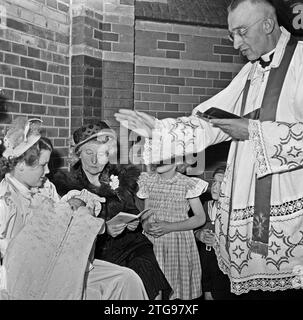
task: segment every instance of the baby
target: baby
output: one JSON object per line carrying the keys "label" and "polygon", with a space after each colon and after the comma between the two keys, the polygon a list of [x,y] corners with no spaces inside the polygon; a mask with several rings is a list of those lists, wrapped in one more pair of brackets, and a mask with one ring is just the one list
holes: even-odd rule
{"label": "baby", "polygon": [[67,202],[72,210],[72,211],[76,211],[81,207],[86,207],[90,210],[89,211],[93,216],[97,216],[101,210],[102,206],[103,205],[100,204],[105,202],[105,198],[102,198],[92,193],[85,189],[84,189],[80,191],[78,190],[71,190],[61,198],[62,203],[63,202]]}
{"label": "baby", "polygon": [[74,197],[72,198],[67,201],[69,204],[72,210],[75,211],[80,207],[86,206],[86,203],[82,200],[78,198]]}

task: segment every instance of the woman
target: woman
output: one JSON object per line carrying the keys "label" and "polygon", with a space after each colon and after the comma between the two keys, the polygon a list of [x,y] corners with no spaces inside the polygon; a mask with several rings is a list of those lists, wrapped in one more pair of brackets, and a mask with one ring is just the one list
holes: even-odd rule
{"label": "woman", "polygon": [[[140,213],[135,204],[135,196],[138,187],[137,182],[140,172],[135,166],[129,165],[121,165],[115,164],[118,156],[117,140],[114,131],[109,128],[106,123],[101,121],[97,124],[84,126],[74,132],[75,152],[80,159],[72,168],[71,172],[67,174],[58,171],[53,180],[60,195],[72,189],[82,190],[84,188],[100,196],[106,198],[106,202],[103,206],[99,216],[107,221],[122,211],[133,214]],[[160,268],[154,254],[152,244],[142,233],[142,229],[138,219],[130,224],[125,224],[113,225],[107,224],[107,231],[104,235],[99,235],[96,242],[95,258],[104,260],[133,269],[141,278],[150,299],[154,299],[159,298],[161,291],[163,300],[168,298],[171,292],[171,288]]]}
{"label": "woman", "polygon": [[49,172],[48,165],[52,149],[51,143],[47,138],[41,137],[39,131],[41,123],[39,119],[29,120],[19,117],[14,123],[4,138],[5,150],[1,159],[1,175],[6,174],[0,184],[0,251],[3,262],[1,269],[1,295],[11,299],[147,299],[146,293],[141,280],[132,270],[101,261],[95,260],[88,265],[88,259],[95,237],[103,227],[103,221],[94,217],[91,210],[86,207],[77,208],[75,215],[67,202],[61,201],[54,186],[46,177]]}

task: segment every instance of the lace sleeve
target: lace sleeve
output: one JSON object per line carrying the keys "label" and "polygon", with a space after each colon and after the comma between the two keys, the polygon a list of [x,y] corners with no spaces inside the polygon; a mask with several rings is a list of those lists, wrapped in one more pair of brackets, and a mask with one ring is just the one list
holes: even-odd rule
{"label": "lace sleeve", "polygon": [[95,216],[98,216],[102,208],[102,203],[106,202],[106,200],[104,197],[100,197],[97,195],[85,189],[82,189],[82,191],[76,190],[71,190],[65,195],[61,198],[61,201],[65,201],[65,202],[71,199],[72,198],[77,198],[85,202],[87,207],[93,210]]}
{"label": "lace sleeve", "polygon": [[152,133],[152,139],[146,139],[144,147],[143,156],[145,164],[158,163],[159,161],[169,159],[173,157],[178,157],[195,153],[203,152],[208,146],[225,141],[230,140],[231,137],[220,129],[213,126],[198,116],[197,111],[204,111],[212,107],[218,107],[226,111],[238,114],[241,106],[240,102],[244,87],[251,68],[251,63],[249,62],[240,71],[227,87],[211,98],[195,107],[191,116],[174,118],[156,119],[155,123],[155,127]]}
{"label": "lace sleeve", "polygon": [[256,168],[258,177],[262,177],[269,174],[288,171],[303,166],[303,123],[270,122],[270,121],[261,122],[256,120],[249,120],[249,128],[250,140],[253,144],[256,164]]}

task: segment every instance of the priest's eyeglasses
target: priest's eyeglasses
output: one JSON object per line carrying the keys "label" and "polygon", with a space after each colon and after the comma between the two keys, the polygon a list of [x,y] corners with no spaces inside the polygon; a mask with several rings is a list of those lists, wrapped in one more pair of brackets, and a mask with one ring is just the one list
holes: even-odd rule
{"label": "priest's eyeglasses", "polygon": [[245,27],[241,27],[235,28],[235,30],[231,32],[230,30],[228,33],[228,37],[231,42],[234,42],[235,35],[237,35],[241,37],[242,39],[245,36],[249,29],[250,28],[257,24],[258,22],[263,21],[267,18],[265,18],[264,17],[259,19],[250,25]]}

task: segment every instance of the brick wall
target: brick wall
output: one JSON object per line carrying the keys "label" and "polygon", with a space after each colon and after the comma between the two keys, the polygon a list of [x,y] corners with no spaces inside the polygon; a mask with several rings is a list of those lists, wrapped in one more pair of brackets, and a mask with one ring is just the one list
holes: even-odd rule
{"label": "brick wall", "polygon": [[[188,115],[197,104],[204,101],[223,89],[240,69],[245,61],[238,55],[227,38],[226,9],[230,1],[220,0],[216,1],[208,0],[201,1],[195,0],[188,2],[180,0],[161,1],[137,0],[136,7],[136,14],[135,99],[135,109],[146,111],[159,118],[172,117]],[[203,177],[210,181],[214,169],[225,161],[229,147],[229,142],[210,147],[206,151],[206,170]],[[295,5],[297,1],[282,0],[273,2],[277,7],[278,18],[281,24],[296,35],[302,37],[302,29],[294,30],[293,20],[296,15],[290,13],[289,6]]]}
{"label": "brick wall", "polygon": [[189,114],[195,106],[211,97],[226,87],[234,76],[240,69],[244,62],[228,40],[226,31],[221,29],[187,26],[155,22],[136,21],[135,72],[135,109],[151,112],[158,118],[179,116]]}
{"label": "brick wall", "polygon": [[[73,75],[73,79],[80,82],[80,87],[86,76],[93,76],[84,73],[81,80],[81,70],[87,72],[87,68],[82,57],[87,57],[86,60],[95,61],[95,65],[98,69],[93,70],[104,80],[97,84],[102,94],[97,96],[102,98],[100,103],[101,111],[101,117],[108,120],[110,124],[117,126],[117,123],[113,123],[113,111],[118,109],[121,106],[131,106],[131,103],[123,101],[125,98],[132,99],[132,92],[129,96],[129,91],[132,91],[133,74],[134,32],[134,0],[116,0],[96,1],[89,0],[85,1],[78,1],[82,4],[75,5],[73,12],[73,45],[72,49],[74,70],[80,71]],[[94,87],[94,84],[88,82],[88,87]],[[121,104],[118,104],[120,98]]]}
{"label": "brick wall", "polygon": [[[71,7],[70,0],[6,0],[1,7],[5,9],[5,19],[0,20],[0,85],[3,89],[1,96],[7,100],[5,109],[1,109],[1,121],[3,129],[16,115],[26,115],[43,119],[44,134],[51,139],[55,147],[55,161],[58,165],[66,167],[70,143],[70,133],[83,124],[104,119],[111,125],[118,129],[117,123],[113,119],[113,113],[120,107],[133,108],[134,14],[134,0],[74,0]],[[70,40],[70,30],[72,35]]]}
{"label": "brick wall", "polygon": [[29,0],[1,1],[2,8],[5,8],[5,22],[1,21],[0,32],[0,85],[3,89],[2,94],[8,101],[6,105],[6,110],[1,110],[1,118],[2,128],[18,115],[25,115],[42,119],[45,134],[52,140],[57,152],[61,156],[66,156],[68,152],[69,124],[69,109],[68,105],[69,93],[69,0],[43,0],[39,1]]}
{"label": "brick wall", "polygon": [[[134,48],[134,0],[80,0],[74,2],[73,13],[72,68],[72,120],[71,124],[72,130],[87,122],[94,122],[103,119],[127,141],[128,132],[124,129],[120,132],[118,124],[114,119],[114,113],[120,108],[133,108]],[[123,147],[127,150],[128,145],[124,143]]]}
{"label": "brick wall", "polygon": [[108,119],[108,123],[113,127],[117,127],[117,123],[114,119],[114,113],[120,108],[133,109],[133,89],[134,71],[134,67],[133,63],[128,62],[108,61],[103,61],[103,84],[102,82],[103,93],[102,99],[103,105],[104,119]]}
{"label": "brick wall", "polygon": [[177,22],[183,24],[208,26],[213,27],[225,27],[227,24],[226,18],[227,14],[227,7],[231,0],[192,0],[188,1],[180,0],[136,0],[136,18],[152,21],[164,21],[172,23],[176,23]]}
{"label": "brick wall", "polygon": [[135,0],[125,0],[115,1],[111,0],[109,4],[104,9],[104,22],[107,23],[107,30],[118,36],[111,40],[111,46],[109,50],[103,52],[103,87],[103,102],[104,118],[108,119],[108,123],[120,133],[118,123],[114,120],[113,115],[119,108],[126,108],[133,109],[133,100],[134,62],[134,46],[135,40],[134,36],[135,12]]}
{"label": "brick wall", "polygon": [[[241,63],[238,55],[226,41],[226,35],[222,30],[195,26],[170,23],[143,21],[135,17],[135,0],[74,0],[71,8],[70,0],[5,0],[6,20],[4,25],[1,19],[0,40],[0,85],[4,89],[2,93],[8,101],[2,123],[7,124],[17,115],[42,118],[45,134],[54,142],[57,165],[66,167],[70,143],[70,133],[83,124],[104,119],[126,140],[129,134],[126,129],[119,132],[119,126],[112,115],[120,108],[134,108],[150,112],[160,118],[188,114],[197,104],[211,96],[227,85],[240,66],[234,63]],[[139,7],[142,2],[138,1],[137,14],[142,16],[142,11],[148,19],[149,12]],[[183,9],[178,5],[178,20]],[[191,11],[187,10],[187,20],[194,18],[189,16]],[[168,4],[164,1],[160,1],[162,6]],[[128,148],[127,143],[122,146]]]}
{"label": "brick wall", "polygon": [[[226,30],[218,28],[211,28],[141,20],[136,20],[135,74],[134,105],[137,110],[148,112],[158,118],[175,117],[189,115],[196,106],[219,92],[227,86],[243,65],[244,60],[239,56],[239,52],[234,49],[231,42],[227,38]],[[206,150],[206,171],[203,177],[209,180],[212,176],[213,168],[219,165],[226,160],[229,144],[215,146],[215,152]]]}
{"label": "brick wall", "polygon": [[72,88],[71,113],[71,130],[72,132],[84,124],[94,122],[96,122],[101,119],[101,106],[102,88],[101,90],[102,82],[102,63],[101,59],[96,58],[85,55],[72,56],[72,82],[71,80]]}
{"label": "brick wall", "polygon": [[101,118],[102,76],[102,56],[103,40],[102,42],[103,17],[100,12],[103,7],[100,3],[98,7],[91,9],[88,7],[89,3],[81,1],[73,6],[72,29],[72,71],[71,73],[72,79],[71,83],[72,87],[71,91],[72,95],[71,108],[71,132],[80,126],[89,122],[95,122]]}
{"label": "brick wall", "polygon": [[[72,0],[1,0],[0,7],[0,85],[2,89],[0,99],[0,129],[4,128],[17,115],[42,118],[45,133],[54,143],[56,154],[63,160],[59,166],[66,166],[70,140],[70,133],[76,128],[88,122],[104,119],[118,131],[119,127],[112,115],[120,108],[126,108],[146,111],[160,118],[188,115],[196,105],[214,95],[228,84],[241,67],[243,61],[227,40],[226,25],[226,7],[229,0],[194,0],[187,2],[180,0]],[[216,157],[215,165],[226,156],[226,147],[219,146],[208,159]],[[123,129],[120,135],[126,139],[130,133]],[[280,0],[280,3],[294,4],[295,1]],[[207,168],[211,168],[215,164],[208,161]],[[286,12],[281,4],[279,12]],[[3,99],[7,100],[4,112]]]}

